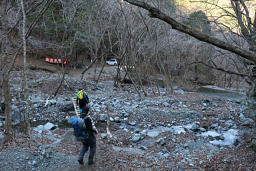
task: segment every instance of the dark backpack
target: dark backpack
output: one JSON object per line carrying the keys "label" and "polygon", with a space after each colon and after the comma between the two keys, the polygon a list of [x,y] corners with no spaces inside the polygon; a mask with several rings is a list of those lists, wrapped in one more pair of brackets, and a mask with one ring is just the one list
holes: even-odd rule
{"label": "dark backpack", "polygon": [[72,126],[74,129],[74,134],[75,136],[78,141],[83,141],[88,139],[88,133],[86,131],[86,126],[84,122],[84,119],[83,119],[79,117],[74,117],[72,120]]}

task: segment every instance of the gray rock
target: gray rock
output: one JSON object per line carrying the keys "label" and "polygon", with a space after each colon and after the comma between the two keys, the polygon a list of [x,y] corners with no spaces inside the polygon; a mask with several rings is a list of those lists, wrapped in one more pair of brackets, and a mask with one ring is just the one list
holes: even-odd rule
{"label": "gray rock", "polygon": [[204,128],[200,128],[198,129],[202,132],[206,132],[206,129]]}
{"label": "gray rock", "polygon": [[161,159],[164,159],[168,157],[170,155],[167,153],[158,152],[157,154],[156,152],[156,156]]}
{"label": "gray rock", "polygon": [[128,125],[135,126],[136,125],[136,121],[132,121],[128,123]]}
{"label": "gray rock", "polygon": [[100,135],[102,139],[108,138],[107,137],[107,133],[103,133]]}
{"label": "gray rock", "polygon": [[3,125],[3,124],[0,120],[0,127],[4,126]]}
{"label": "gray rock", "polygon": [[114,119],[111,117],[108,119],[112,122],[114,122]]}
{"label": "gray rock", "polygon": [[254,121],[250,118],[245,118],[241,121],[241,125],[244,126],[249,126],[250,127],[254,125]]}
{"label": "gray rock", "polygon": [[185,133],[183,134],[187,133],[186,132],[184,128],[180,126],[172,126],[171,129],[172,134],[177,135]]}
{"label": "gray rock", "polygon": [[165,139],[164,138],[160,138],[155,142],[158,144],[162,146],[166,144]]}
{"label": "gray rock", "polygon": [[65,119],[67,123],[71,124],[72,122],[71,117],[70,116],[66,116]]}
{"label": "gray rock", "polygon": [[129,114],[125,112],[124,112],[120,114],[122,115],[120,116],[125,117],[129,117]]}
{"label": "gray rock", "polygon": [[212,129],[213,129],[217,130],[218,128],[218,123],[213,123],[215,124],[211,124],[210,127]]}
{"label": "gray rock", "polygon": [[234,124],[235,123],[231,120],[229,120],[224,123],[226,124],[228,128],[231,128]]}
{"label": "gray rock", "polygon": [[128,154],[143,155],[144,155],[145,152],[143,150],[136,148],[123,148],[115,146],[113,146],[113,150],[116,151],[121,152],[119,151],[123,151],[126,155],[128,152]]}
{"label": "gray rock", "polygon": [[199,123],[193,123],[191,129],[191,130],[195,132],[198,131],[200,126],[199,127]]}
{"label": "gray rock", "polygon": [[133,139],[131,139],[133,143],[139,142],[141,139],[142,138],[140,134],[136,134],[131,138]]}
{"label": "gray rock", "polygon": [[38,132],[40,135],[44,129],[44,126],[42,125],[38,125],[35,129],[34,127],[34,131]]}
{"label": "gray rock", "polygon": [[124,123],[120,125],[120,129],[125,129],[126,127],[126,125]]}
{"label": "gray rock", "polygon": [[163,105],[165,107],[170,107],[170,104],[166,102],[164,102]]}
{"label": "gray rock", "polygon": [[148,148],[144,146],[140,146],[140,149],[143,150],[147,150]]}
{"label": "gray rock", "polygon": [[[50,99],[52,100],[48,100],[49,105],[54,105],[58,102],[54,99]],[[64,101],[64,100],[63,99],[63,101]]]}
{"label": "gray rock", "polygon": [[74,109],[73,102],[69,101],[63,101],[62,103],[58,104],[59,111],[63,112],[74,111]]}
{"label": "gray rock", "polygon": [[48,130],[53,130],[57,128],[57,126],[49,122],[44,125],[44,129],[50,131]]}
{"label": "gray rock", "polygon": [[37,166],[37,161],[35,160],[33,160],[32,164],[33,166]]}
{"label": "gray rock", "polygon": [[115,117],[114,120],[116,123],[120,123],[121,121],[122,120],[118,117]]}
{"label": "gray rock", "polygon": [[43,101],[42,97],[38,96],[30,96],[29,99],[30,100],[32,104],[38,103],[42,103]]}
{"label": "gray rock", "polygon": [[160,132],[158,131],[148,131],[147,134],[147,136],[151,137],[154,138],[152,137],[157,137],[158,136]]}
{"label": "gray rock", "polygon": [[99,120],[102,122],[106,122],[107,120],[107,115],[105,114],[100,114],[99,116]]}

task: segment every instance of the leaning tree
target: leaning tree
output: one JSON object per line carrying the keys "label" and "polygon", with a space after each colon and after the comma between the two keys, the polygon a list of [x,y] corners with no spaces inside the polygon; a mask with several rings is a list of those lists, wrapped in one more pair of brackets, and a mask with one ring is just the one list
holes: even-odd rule
{"label": "leaning tree", "polygon": [[[174,29],[189,35],[199,40],[213,45],[221,49],[226,50],[235,54],[239,57],[242,57],[246,62],[249,66],[254,66],[256,62],[256,24],[255,15],[253,20],[249,14],[249,10],[244,0],[230,0],[231,7],[233,10],[234,14],[230,13],[236,20],[241,31],[240,34],[247,42],[249,45],[249,49],[242,48],[238,46],[228,42],[219,39],[190,26],[180,22],[174,18],[165,14],[165,13],[149,4],[141,1],[133,0],[123,0],[131,4],[143,8],[149,12],[149,16],[153,18],[157,18],[171,25],[172,29]],[[249,72],[241,75],[246,77],[248,83],[249,83],[250,87],[248,91],[248,96],[251,103],[250,109],[254,112],[256,99],[256,78],[254,74],[253,69],[248,71]]]}

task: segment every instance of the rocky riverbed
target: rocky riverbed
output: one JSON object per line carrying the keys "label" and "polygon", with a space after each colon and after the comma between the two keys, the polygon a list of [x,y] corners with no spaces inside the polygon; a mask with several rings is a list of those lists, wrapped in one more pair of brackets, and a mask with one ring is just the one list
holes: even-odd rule
{"label": "rocky riverbed", "polygon": [[[256,162],[255,153],[248,143],[255,137],[255,115],[247,113],[247,102],[242,98],[229,98],[214,96],[208,96],[195,92],[186,92],[176,86],[172,95],[165,88],[145,87],[148,97],[140,97],[133,87],[128,84],[115,88],[111,79],[115,76],[108,73],[103,74],[103,78],[97,86],[88,74],[85,81],[81,81],[72,75],[67,75],[65,80],[56,97],[51,97],[60,81],[61,75],[40,71],[30,71],[29,78],[31,112],[30,116],[32,121],[31,138],[26,137],[21,133],[15,132],[16,136],[11,143],[2,145],[0,156],[0,170],[37,170],[52,169],[81,170],[85,169],[98,170],[125,170],[129,169],[142,170],[165,170],[176,169],[184,170],[188,169],[205,170],[210,168],[214,170],[225,168],[233,170],[237,168],[255,170]],[[88,92],[91,110],[90,114],[94,119],[98,129],[96,163],[92,166],[78,166],[77,157],[81,144],[74,140],[70,123],[71,118],[75,115],[71,99],[75,94],[77,88],[83,85]],[[21,113],[25,110],[21,107],[24,103],[21,93],[21,77],[19,72],[12,72],[11,83],[13,119],[13,124],[19,127],[19,121],[22,117]],[[106,124],[109,113],[110,131],[113,136],[111,139],[106,133]],[[2,126],[5,120],[0,120],[0,142],[4,139]]]}

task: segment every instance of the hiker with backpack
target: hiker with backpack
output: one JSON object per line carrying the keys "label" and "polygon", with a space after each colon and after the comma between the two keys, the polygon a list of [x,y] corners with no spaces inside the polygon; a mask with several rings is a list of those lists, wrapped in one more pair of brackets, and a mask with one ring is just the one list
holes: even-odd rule
{"label": "hiker with backpack", "polygon": [[74,129],[74,133],[78,141],[81,141],[83,145],[80,151],[80,153],[78,159],[79,164],[83,165],[84,164],[83,159],[85,154],[88,150],[90,148],[89,156],[88,161],[88,165],[94,164],[92,163],[95,161],[93,161],[96,150],[96,139],[97,129],[94,127],[93,122],[91,118],[88,114],[89,110],[89,108],[85,106],[85,107],[82,108],[82,111],[80,117],[73,118],[72,123],[72,125]]}
{"label": "hiker with backpack", "polygon": [[76,102],[80,109],[80,114],[81,112],[81,111],[83,108],[88,106],[87,104],[89,103],[89,99],[87,94],[85,90],[83,88],[79,88],[79,90],[77,94],[77,97]]}

